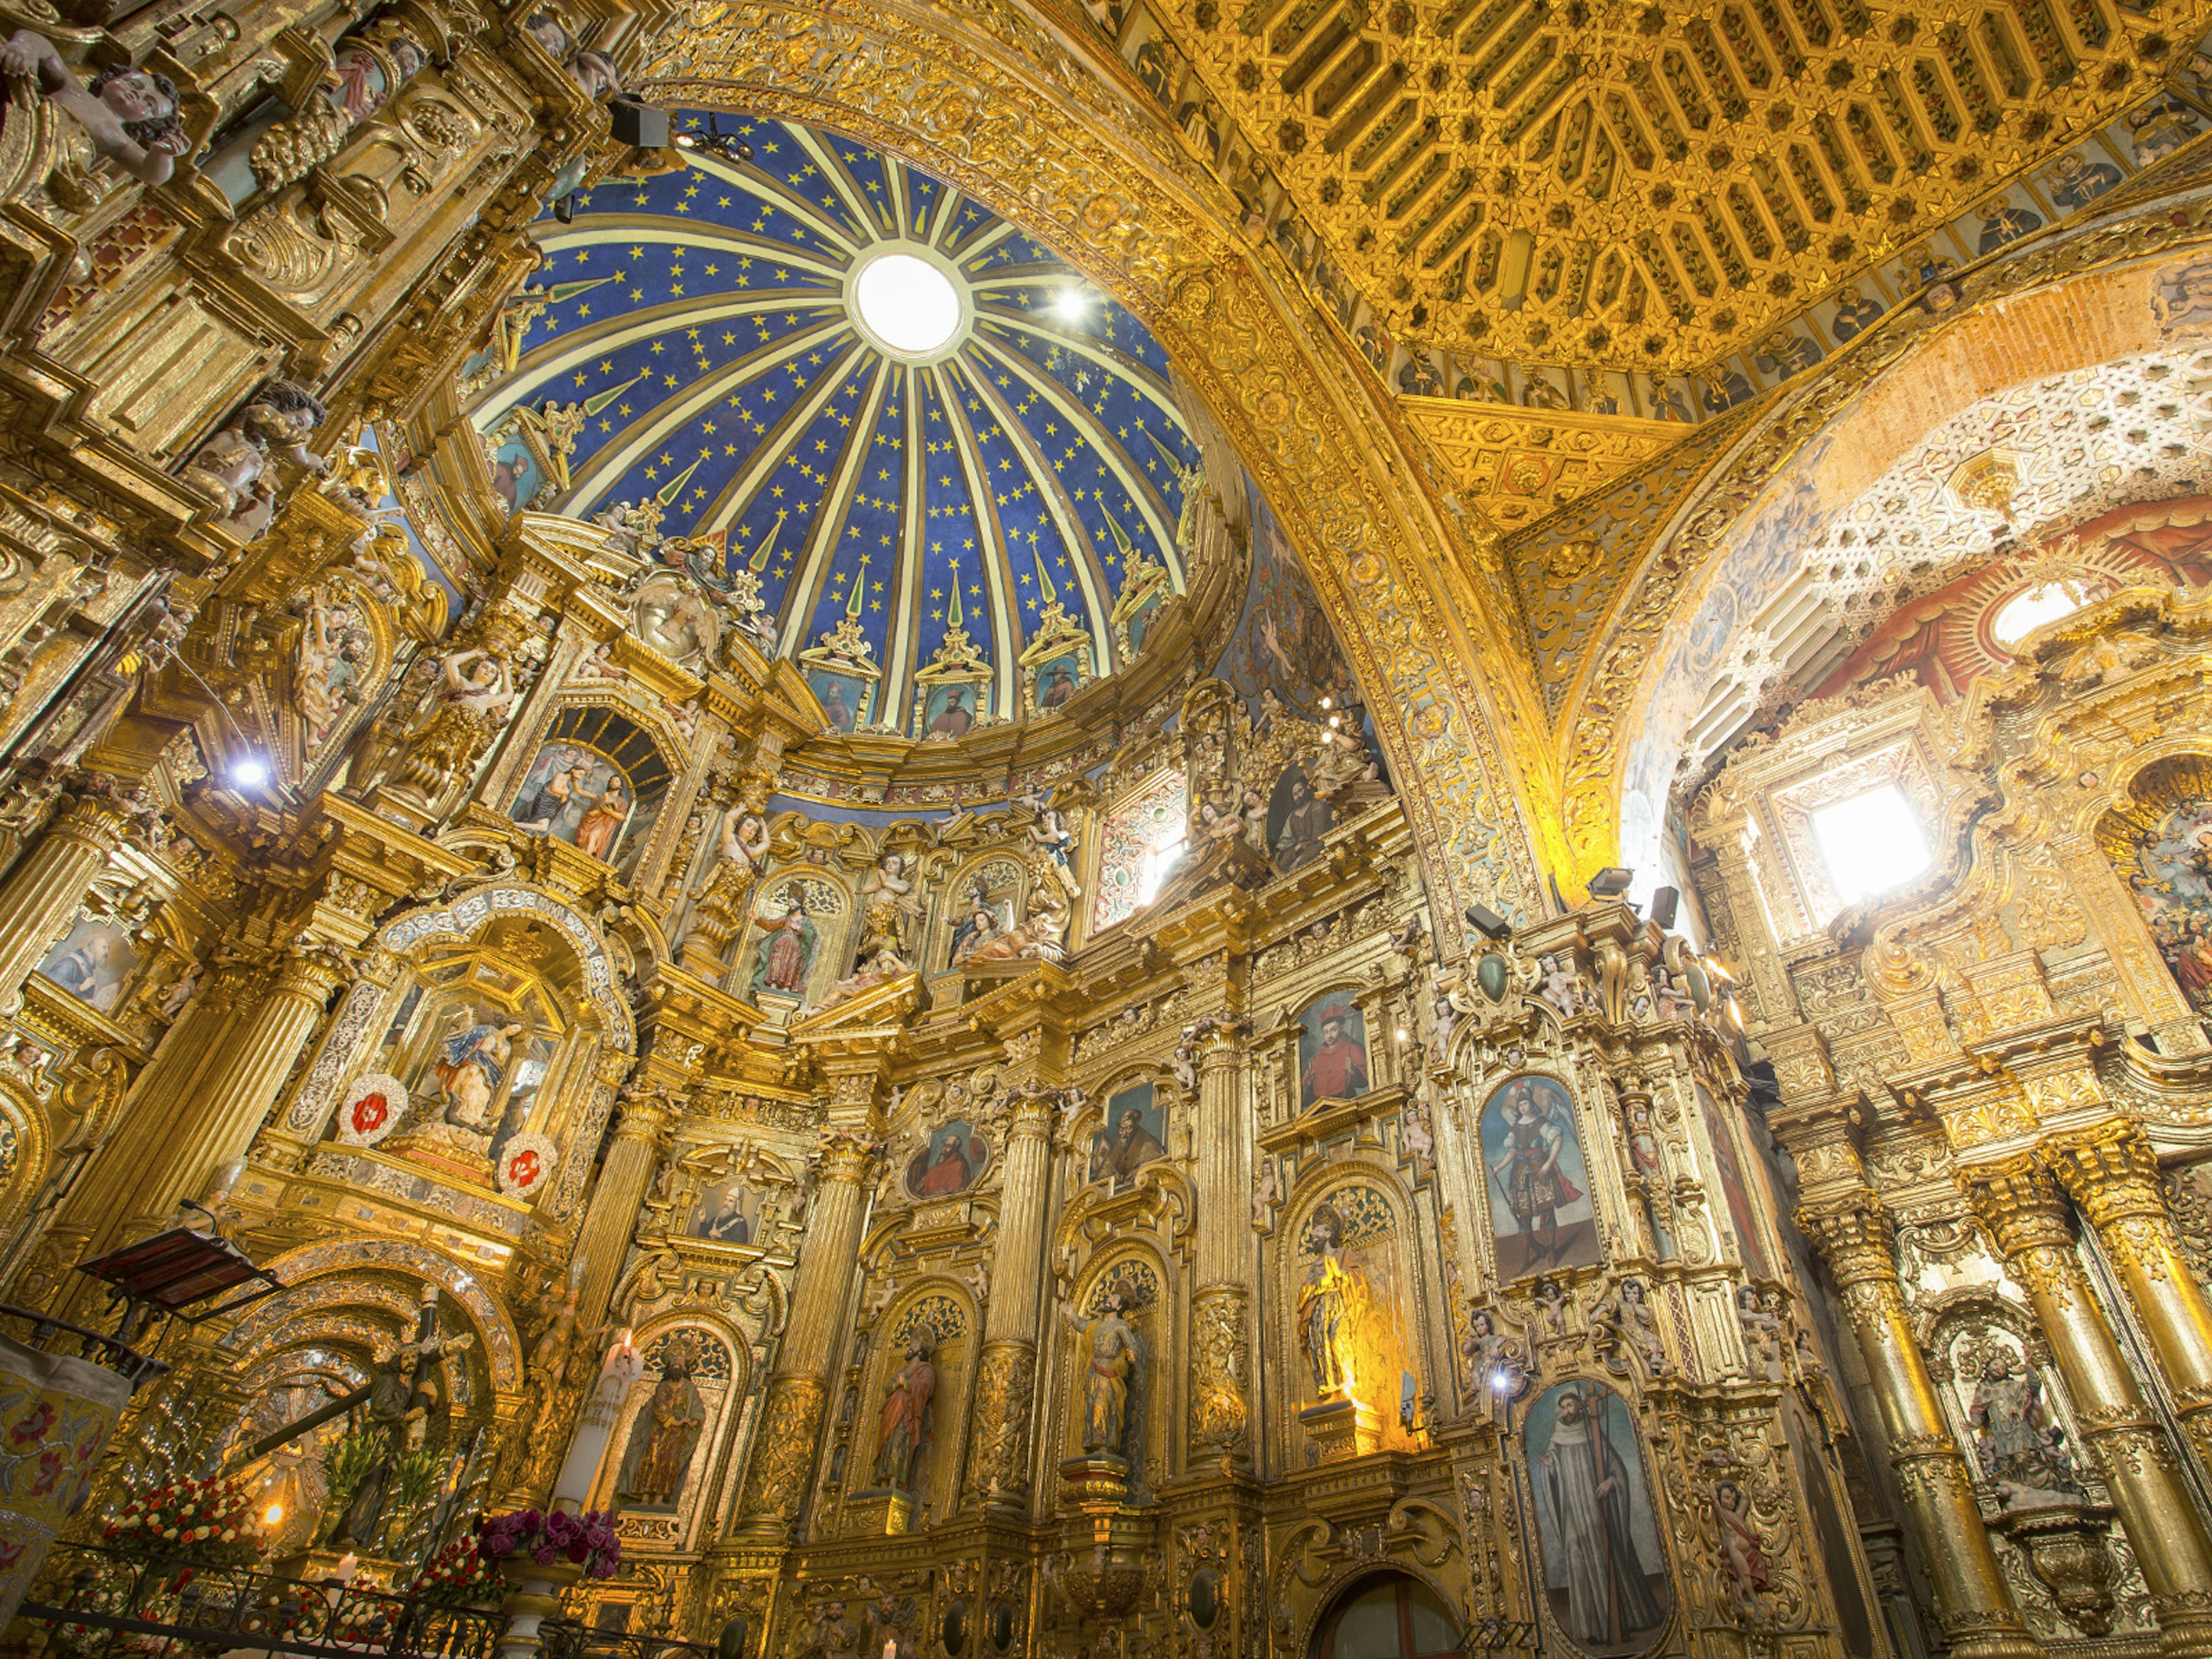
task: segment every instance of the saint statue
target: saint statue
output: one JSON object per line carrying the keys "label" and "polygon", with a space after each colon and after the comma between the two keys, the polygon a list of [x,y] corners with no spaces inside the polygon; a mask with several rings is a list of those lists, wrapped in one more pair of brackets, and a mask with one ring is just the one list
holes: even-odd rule
{"label": "saint statue", "polygon": [[679,1338],[668,1343],[660,1378],[635,1422],[617,1482],[617,1496],[626,1503],[658,1507],[676,1506],[706,1419],[705,1405],[692,1379],[697,1364],[696,1345]]}
{"label": "saint statue", "polygon": [[1082,1377],[1081,1441],[1085,1452],[1133,1462],[1132,1404],[1141,1387],[1146,1347],[1142,1338],[1127,1319],[1127,1300],[1124,1291],[1113,1287],[1101,1298],[1101,1312],[1087,1322],[1063,1304],[1062,1317],[1082,1334],[1089,1361]]}
{"label": "saint statue", "polygon": [[513,1041],[524,1029],[520,1024],[496,1024],[488,1022],[478,1024],[445,1041],[441,1058],[433,1063],[433,1072],[446,1101],[443,1115],[448,1123],[477,1133],[489,1128],[489,1109],[511,1058]]}
{"label": "saint statue", "polygon": [[1555,1425],[1548,1445],[1532,1457],[1533,1470],[1541,1498],[1550,1511],[1563,1559],[1553,1567],[1552,1582],[1565,1581],[1568,1626],[1575,1640],[1592,1651],[1617,1650],[1636,1633],[1656,1628],[1667,1616],[1651,1590],[1633,1533],[1634,1492],[1628,1470],[1585,1394],[1570,1385],[1559,1396]]}
{"label": "saint statue", "polygon": [[2027,1499],[2043,1504],[2081,1495],[2064,1446],[2064,1430],[2051,1420],[2041,1381],[2028,1367],[2016,1369],[2014,1356],[2002,1350],[1991,1354],[1976,1382],[1968,1415],[1978,1434],[1978,1448],[1985,1476],[1997,1485],[2009,1504]]}
{"label": "saint statue", "polygon": [[763,921],[763,939],[759,966],[755,975],[754,991],[765,988],[795,995],[803,994],[806,973],[811,966],[817,938],[817,930],[808,916],[803,896],[795,895],[788,901],[784,915]]}
{"label": "saint statue", "polygon": [[937,1382],[937,1371],[932,1361],[933,1344],[927,1330],[916,1333],[905,1347],[905,1364],[894,1376],[879,1416],[879,1437],[872,1478],[878,1487],[910,1492],[917,1468],[929,1443],[932,1429],[931,1404]]}
{"label": "saint statue", "polygon": [[1306,1238],[1316,1258],[1306,1284],[1300,1290],[1297,1316],[1299,1344],[1310,1365],[1317,1394],[1325,1401],[1350,1392],[1355,1382],[1352,1352],[1353,1328],[1366,1300],[1366,1283],[1357,1267],[1346,1264],[1342,1256],[1343,1220],[1333,1204],[1317,1205],[1308,1224]]}

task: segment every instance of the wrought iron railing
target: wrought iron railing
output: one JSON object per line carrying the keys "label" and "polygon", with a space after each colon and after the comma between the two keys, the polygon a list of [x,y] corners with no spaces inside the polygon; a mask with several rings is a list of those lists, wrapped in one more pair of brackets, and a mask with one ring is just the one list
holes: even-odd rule
{"label": "wrought iron railing", "polygon": [[46,1627],[47,1659],[199,1659],[240,1648],[313,1659],[355,1659],[371,1652],[394,1659],[490,1659],[506,1621],[497,1611],[451,1607],[367,1587],[308,1583],[246,1568],[211,1566],[122,1554],[95,1547],[57,1545],[21,1610],[21,1617]]}

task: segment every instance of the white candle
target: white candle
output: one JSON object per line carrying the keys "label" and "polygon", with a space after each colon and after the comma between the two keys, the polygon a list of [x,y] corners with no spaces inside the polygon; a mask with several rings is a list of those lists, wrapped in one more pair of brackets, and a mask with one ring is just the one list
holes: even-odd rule
{"label": "white candle", "polygon": [[349,1586],[359,1570],[359,1559],[355,1553],[349,1551],[336,1564],[336,1573],[341,1583]]}

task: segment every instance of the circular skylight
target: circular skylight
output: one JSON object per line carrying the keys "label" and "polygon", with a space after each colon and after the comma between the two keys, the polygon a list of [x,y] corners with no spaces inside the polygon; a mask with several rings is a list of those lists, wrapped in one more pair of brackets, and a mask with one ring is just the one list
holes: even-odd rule
{"label": "circular skylight", "polygon": [[908,253],[894,252],[880,256],[860,270],[854,287],[854,301],[862,323],[884,346],[893,352],[919,358],[935,353],[951,341],[961,325],[961,310],[957,292],[946,275],[931,262]]}

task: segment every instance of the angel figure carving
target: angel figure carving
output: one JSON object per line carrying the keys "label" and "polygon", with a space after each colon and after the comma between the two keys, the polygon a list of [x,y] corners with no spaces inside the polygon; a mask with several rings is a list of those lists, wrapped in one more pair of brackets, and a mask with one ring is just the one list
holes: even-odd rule
{"label": "angel figure carving", "polygon": [[[32,99],[43,99],[70,121],[55,133],[44,181],[57,204],[69,211],[88,211],[105,192],[95,169],[103,159],[141,184],[159,185],[171,178],[177,158],[190,153],[190,142],[179,118],[179,89],[167,76],[125,67],[109,69],[81,82],[47,38],[29,29],[18,29],[0,47],[0,70],[10,81],[11,100],[24,115]],[[14,194],[36,186],[42,179],[27,176],[14,180]]]}

